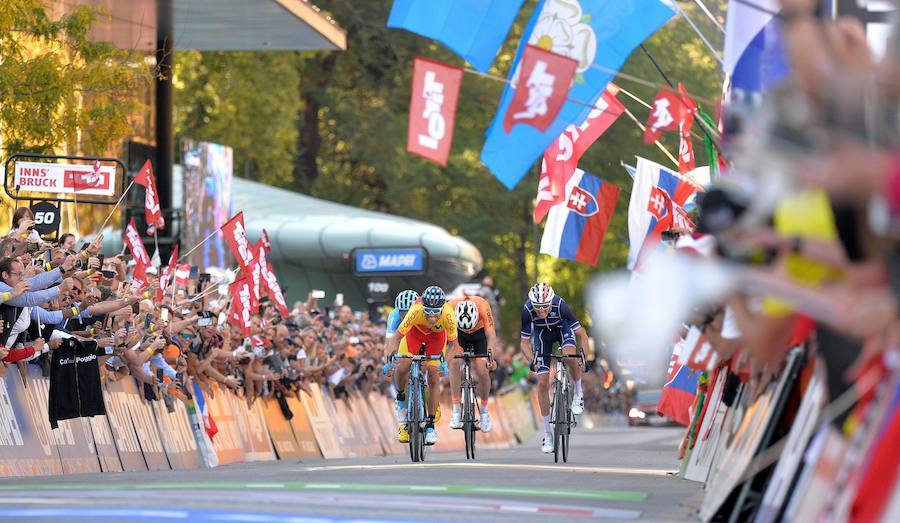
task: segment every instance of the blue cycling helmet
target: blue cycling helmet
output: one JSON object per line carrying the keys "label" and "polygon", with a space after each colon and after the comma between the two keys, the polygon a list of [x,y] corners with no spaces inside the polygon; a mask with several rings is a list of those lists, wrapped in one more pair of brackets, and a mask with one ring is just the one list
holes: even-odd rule
{"label": "blue cycling helmet", "polygon": [[431,286],[426,288],[422,294],[422,303],[424,307],[435,308],[443,307],[446,301],[446,297],[443,289],[437,286]]}
{"label": "blue cycling helmet", "polygon": [[402,311],[406,311],[410,309],[415,302],[419,297],[419,295],[415,290],[404,290],[398,294],[395,300],[395,308]]}

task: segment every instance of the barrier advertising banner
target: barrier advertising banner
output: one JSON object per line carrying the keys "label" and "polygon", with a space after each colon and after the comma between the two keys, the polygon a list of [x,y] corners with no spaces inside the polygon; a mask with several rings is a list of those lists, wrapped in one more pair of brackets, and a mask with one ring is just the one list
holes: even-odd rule
{"label": "barrier advertising banner", "polygon": [[[134,436],[137,447],[137,453],[145,464],[147,470],[169,470],[170,466],[160,438],[159,432],[150,405],[142,397],[133,379],[125,379],[107,383],[107,394],[113,398],[113,402],[120,411],[115,418],[109,418],[115,430],[121,430],[127,439],[129,434]],[[129,453],[133,446],[129,444]],[[129,433],[129,427],[134,431]],[[120,457],[122,452],[120,448]]]}
{"label": "barrier advertising banner", "polygon": [[26,389],[19,373],[15,371],[8,373],[7,378],[0,378],[0,422],[3,430],[0,436],[0,472],[5,476],[62,475],[63,470],[59,455],[50,436],[46,414],[42,421],[35,405],[31,405],[26,394]]}
{"label": "barrier advertising banner", "polygon": [[303,393],[301,397],[303,405],[309,417],[309,421],[316,440],[324,458],[328,459],[348,457],[338,440],[338,434],[334,425],[334,418],[330,416],[322,400],[322,394],[319,387],[311,386],[312,396]]}
{"label": "barrier advertising banner", "polygon": [[[318,442],[318,437],[314,430],[314,426],[312,421],[312,417],[307,408],[309,395],[308,397],[304,392],[302,401],[292,397],[288,399],[288,403],[295,416],[290,420],[290,425],[296,440],[300,448],[301,459],[310,460],[323,458],[323,452],[319,449],[325,446],[336,446],[336,439],[331,439],[320,444]],[[320,420],[319,423],[327,423],[327,420]],[[327,430],[322,433],[327,433]]]}
{"label": "barrier advertising banner", "polygon": [[[266,424],[276,452],[278,459],[299,459],[301,455],[299,444],[295,438],[290,422],[285,418],[278,401],[266,398],[262,402]],[[299,415],[296,408],[290,407],[294,417]]]}
{"label": "barrier advertising banner", "polygon": [[165,402],[152,402],[151,407],[159,429],[163,446],[171,468],[175,470],[199,468],[201,464],[196,442],[191,430],[185,405],[179,400],[174,400],[173,411],[169,412]]}

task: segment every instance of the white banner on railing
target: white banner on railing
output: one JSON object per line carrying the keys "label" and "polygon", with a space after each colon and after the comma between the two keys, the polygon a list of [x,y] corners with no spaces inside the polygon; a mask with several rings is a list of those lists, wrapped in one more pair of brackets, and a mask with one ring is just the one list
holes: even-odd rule
{"label": "white banner on railing", "polygon": [[116,167],[111,165],[105,166],[97,164],[87,165],[28,162],[15,162],[14,181],[16,191],[59,193],[74,193],[86,195],[94,195],[113,196],[115,192],[115,183]]}

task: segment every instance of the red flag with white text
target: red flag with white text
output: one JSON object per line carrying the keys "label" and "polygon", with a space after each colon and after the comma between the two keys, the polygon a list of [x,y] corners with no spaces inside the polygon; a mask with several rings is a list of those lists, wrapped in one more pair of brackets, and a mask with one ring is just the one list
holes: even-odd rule
{"label": "red flag with white text", "polygon": [[221,231],[235,256],[239,264],[242,269],[250,267],[254,259],[254,254],[247,238],[244,224],[243,211],[239,212],[221,227]]}
{"label": "red flag with white text", "polygon": [[508,135],[514,125],[519,123],[530,125],[543,132],[552,124],[566,99],[571,84],[578,65],[577,61],[532,45],[527,45],[521,59],[521,66],[515,94],[504,116],[504,129]]}
{"label": "red flag with white text", "polygon": [[446,168],[452,143],[457,105],[463,72],[461,68],[417,56],[414,61],[414,68],[408,130],[407,151],[419,155]]}
{"label": "red flag with white text", "polygon": [[698,109],[696,102],[689,98],[685,87],[679,82],[678,86],[679,90],[682,95],[682,102],[684,106],[683,117],[679,127],[680,131],[679,160],[679,171],[682,175],[688,173],[696,167],[694,153],[691,138],[691,131],[694,120],[694,115]]}
{"label": "red flag with white text", "polygon": [[170,256],[168,264],[161,269],[159,279],[159,286],[157,294],[158,301],[162,302],[167,287],[175,272],[178,258],[179,248],[177,244],[176,244]]}
{"label": "red flag with white text", "polygon": [[552,207],[566,200],[565,186],[577,168],[578,162],[587,149],[609,128],[624,111],[624,106],[615,98],[620,88],[610,83],[585,120],[581,125],[569,125],[559,137],[544,153],[541,173],[533,218],[535,223],[540,223]]}
{"label": "red flag with white text", "polygon": [[136,264],[132,274],[132,278],[131,287],[134,289],[142,289],[148,285],[148,279],[146,272],[147,265],[141,260],[135,257],[135,262]]}
{"label": "red flag with white text", "polygon": [[230,319],[242,328],[242,334],[245,336],[249,334],[252,326],[251,315],[251,296],[250,283],[245,276],[231,283],[229,287],[232,299],[232,304],[230,314]]}
{"label": "red flag with white text", "polygon": [[263,271],[263,281],[266,286],[268,294],[273,300],[280,313],[283,317],[287,317],[289,313],[286,302],[279,284],[270,264],[267,264],[265,271]]}
{"label": "red flag with white text", "polygon": [[262,231],[261,238],[264,248],[267,253],[271,251],[271,243],[269,237],[265,228],[263,228]]}
{"label": "red flag with white text", "polygon": [[148,227],[148,234],[151,235],[155,234],[156,229],[162,229],[165,225],[160,205],[154,177],[150,160],[147,160],[140,170],[135,179],[135,183],[145,187],[145,216]]}
{"label": "red flag with white text", "polygon": [[133,217],[125,229],[124,242],[128,247],[135,261],[139,260],[142,261],[145,267],[150,265],[151,263],[150,257],[145,248],[135,224]]}

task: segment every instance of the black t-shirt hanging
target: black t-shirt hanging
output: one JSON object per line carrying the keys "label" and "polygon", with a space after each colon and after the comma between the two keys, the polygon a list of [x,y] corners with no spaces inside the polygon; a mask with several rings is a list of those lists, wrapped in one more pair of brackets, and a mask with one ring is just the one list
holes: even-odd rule
{"label": "black t-shirt hanging", "polygon": [[49,419],[51,428],[57,428],[57,421],[68,419],[106,414],[101,385],[96,342],[82,342],[74,338],[63,339],[58,348],[53,351],[50,372],[49,405]]}

